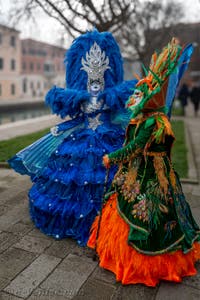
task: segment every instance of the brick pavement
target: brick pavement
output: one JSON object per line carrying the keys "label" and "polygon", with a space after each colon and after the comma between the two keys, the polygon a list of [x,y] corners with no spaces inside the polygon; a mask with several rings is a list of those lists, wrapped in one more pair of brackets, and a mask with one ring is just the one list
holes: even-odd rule
{"label": "brick pavement", "polygon": [[[36,300],[67,300],[71,299],[76,300],[105,300],[109,299],[114,300],[162,300],[187,300],[191,299],[195,300],[200,299],[200,262],[197,266],[198,272],[197,276],[185,278],[181,284],[161,282],[159,286],[155,288],[149,288],[142,285],[137,285],[123,286],[119,283],[116,283],[114,275],[110,272],[103,270],[98,267],[97,262],[92,261],[93,251],[87,248],[79,247],[72,239],[66,239],[59,241],[44,235],[37,229],[33,225],[29,218],[27,192],[31,185],[28,177],[17,174],[13,171],[8,169],[0,169],[0,300],[17,300],[21,299]],[[192,151],[194,151],[195,163],[198,175],[200,174],[200,118],[194,118],[189,114],[185,121],[189,131],[192,143]],[[200,226],[200,184],[183,184],[183,188],[192,209],[193,214]]]}

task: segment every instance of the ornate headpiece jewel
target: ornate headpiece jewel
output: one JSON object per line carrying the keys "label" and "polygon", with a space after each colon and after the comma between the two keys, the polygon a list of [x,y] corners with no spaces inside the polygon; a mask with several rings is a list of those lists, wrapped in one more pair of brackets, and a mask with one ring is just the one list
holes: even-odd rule
{"label": "ornate headpiece jewel", "polygon": [[87,86],[88,90],[90,90],[90,86],[92,81],[98,80],[100,84],[102,90],[104,87],[104,72],[108,69],[110,69],[109,62],[109,58],[105,56],[105,51],[102,51],[99,45],[95,42],[91,47],[89,51],[90,52],[86,52],[86,61],[82,56],[82,58],[81,62],[83,67],[80,69],[86,71],[88,75],[88,82]]}

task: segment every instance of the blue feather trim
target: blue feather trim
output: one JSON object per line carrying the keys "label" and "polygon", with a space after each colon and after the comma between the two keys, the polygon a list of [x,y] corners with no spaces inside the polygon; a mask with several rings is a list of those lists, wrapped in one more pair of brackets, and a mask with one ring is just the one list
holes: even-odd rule
{"label": "blue feather trim", "polygon": [[189,44],[183,51],[180,57],[179,56],[177,67],[173,73],[169,76],[169,80],[167,93],[166,100],[166,106],[168,110],[168,117],[171,117],[171,113],[173,102],[173,101],[175,97],[176,90],[180,81],[186,70],[190,61],[192,53],[193,53],[193,48],[192,44]]}
{"label": "blue feather trim", "polygon": [[46,104],[51,107],[52,112],[56,114],[61,116],[62,119],[68,115],[72,117],[76,116],[81,113],[80,107],[80,103],[84,101],[89,101],[90,97],[90,94],[85,90],[78,91],[78,90],[69,89],[65,89],[54,86],[47,94],[45,100]]}
{"label": "blue feather trim", "polygon": [[[81,91],[70,89],[65,89],[54,86],[47,94],[45,100],[46,104],[50,106],[53,113],[55,113],[63,118],[67,116],[74,117],[78,116],[81,112],[80,104],[85,101],[90,101],[90,94],[86,91],[81,90]],[[98,99],[104,99],[105,103],[112,111],[121,110],[124,106],[129,96],[133,93],[133,89],[137,81],[135,79],[130,81],[125,81],[118,85],[111,88],[106,89],[99,95]]]}
{"label": "blue feather trim", "polygon": [[138,80],[131,80],[129,81],[125,81],[111,88],[106,89],[99,95],[99,99],[104,99],[105,102],[107,106],[109,106],[112,111],[115,111],[123,109],[125,106],[126,101],[128,100],[129,96],[133,94],[133,90],[137,81]]}

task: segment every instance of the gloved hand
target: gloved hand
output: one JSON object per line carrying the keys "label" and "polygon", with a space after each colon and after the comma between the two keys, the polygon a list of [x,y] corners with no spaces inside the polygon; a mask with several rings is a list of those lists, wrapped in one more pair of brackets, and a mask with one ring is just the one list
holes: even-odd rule
{"label": "gloved hand", "polygon": [[57,136],[61,134],[62,132],[63,131],[59,131],[59,127],[57,126],[55,126],[51,128],[50,131],[53,136]]}
{"label": "gloved hand", "polygon": [[103,163],[106,169],[109,169],[110,167],[110,163],[108,155],[104,155],[103,158]]}

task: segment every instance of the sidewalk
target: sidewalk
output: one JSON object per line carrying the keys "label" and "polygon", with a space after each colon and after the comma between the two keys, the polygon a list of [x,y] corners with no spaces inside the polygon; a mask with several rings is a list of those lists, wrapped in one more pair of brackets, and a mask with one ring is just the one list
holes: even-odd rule
{"label": "sidewalk", "polygon": [[31,133],[42,130],[43,129],[51,127],[58,123],[61,123],[62,121],[60,118],[54,115],[45,115],[45,116],[34,118],[31,119],[18,121],[1,125],[0,126],[0,140],[6,140],[15,137]]}
{"label": "sidewalk", "polygon": [[[7,169],[0,169],[0,300],[18,300],[22,299],[35,300],[67,300],[71,299],[76,300],[165,300],[180,300],[200,299],[200,262],[197,266],[198,274],[194,277],[185,278],[181,284],[163,282],[156,288],[149,288],[142,285],[137,285],[123,286],[119,283],[116,283],[114,275],[110,272],[103,270],[98,267],[97,262],[92,261],[93,253],[90,249],[79,247],[73,240],[67,239],[57,241],[50,237],[44,235],[39,230],[35,228],[29,217],[27,196],[27,192],[31,185],[28,177],[18,175],[14,171]],[[199,178],[200,172],[200,118],[193,118],[192,111],[188,107],[187,116],[184,121],[188,127],[192,143],[197,170]],[[200,226],[200,185],[183,184],[183,188],[196,220]]]}

